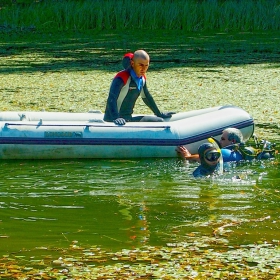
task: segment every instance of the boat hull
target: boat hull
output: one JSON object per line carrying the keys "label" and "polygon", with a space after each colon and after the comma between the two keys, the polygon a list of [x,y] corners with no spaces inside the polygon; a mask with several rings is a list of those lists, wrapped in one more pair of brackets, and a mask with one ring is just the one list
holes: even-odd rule
{"label": "boat hull", "polygon": [[175,114],[165,122],[134,122],[121,126],[103,121],[103,114],[99,113],[80,114],[77,122],[75,113],[59,113],[55,117],[55,113],[28,112],[28,116],[34,115],[32,120],[26,118],[9,120],[9,115],[0,114],[0,155],[0,159],[52,159],[75,158],[150,158],[177,157],[176,146],[183,145],[187,147],[191,153],[196,153],[199,145],[212,136],[218,139],[226,127],[235,127],[241,130],[246,141],[254,132],[254,122],[251,116],[239,107],[229,106],[210,108]]}

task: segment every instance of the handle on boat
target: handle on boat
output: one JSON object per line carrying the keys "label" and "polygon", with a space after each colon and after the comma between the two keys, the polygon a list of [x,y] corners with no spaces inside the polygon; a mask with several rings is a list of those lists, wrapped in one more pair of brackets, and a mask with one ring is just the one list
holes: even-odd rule
{"label": "handle on boat", "polygon": [[122,126],[117,126],[105,125],[101,123],[97,124],[84,124],[86,123],[80,124],[43,124],[41,121],[37,124],[31,123],[33,124],[27,123],[5,123],[4,128],[8,128],[8,126],[33,126],[40,127],[38,126],[53,127],[102,127],[119,128],[117,129],[124,128],[135,128],[139,129],[144,128],[151,128],[166,129],[170,129],[171,126],[132,126],[128,125]]}

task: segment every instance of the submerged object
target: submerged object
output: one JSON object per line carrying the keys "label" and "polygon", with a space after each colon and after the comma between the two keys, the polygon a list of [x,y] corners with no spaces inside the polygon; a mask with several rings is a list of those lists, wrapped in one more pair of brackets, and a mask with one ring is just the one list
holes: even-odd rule
{"label": "submerged object", "polygon": [[199,146],[210,137],[219,137],[225,128],[234,127],[241,130],[245,141],[251,137],[254,131],[254,120],[245,110],[235,106],[227,105],[174,114],[163,122],[128,122],[124,125],[120,126],[110,122],[103,121],[103,115],[99,110],[88,113],[39,112],[0,112],[0,159],[52,159],[75,158],[150,158],[177,157],[176,146],[183,145],[192,153],[196,153]]}

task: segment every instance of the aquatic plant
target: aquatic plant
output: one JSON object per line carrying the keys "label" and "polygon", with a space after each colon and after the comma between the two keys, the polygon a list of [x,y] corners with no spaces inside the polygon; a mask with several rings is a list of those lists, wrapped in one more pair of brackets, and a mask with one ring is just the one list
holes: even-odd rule
{"label": "aquatic plant", "polygon": [[[32,258],[28,260],[22,255],[11,254],[2,257],[0,265],[0,277],[4,279],[279,279],[279,247],[275,244],[250,244],[238,247],[227,246],[226,242],[212,238],[203,237],[199,241],[196,236],[194,241],[179,243],[170,243],[162,247],[146,246],[142,248],[129,249],[125,249],[115,252],[107,251],[97,246],[93,246],[88,248],[78,245],[76,240],[68,249],[50,248],[36,248],[46,253],[42,259]],[[216,244],[220,242],[221,250],[214,250],[211,244]],[[53,252],[61,255],[56,258],[51,257]]]}

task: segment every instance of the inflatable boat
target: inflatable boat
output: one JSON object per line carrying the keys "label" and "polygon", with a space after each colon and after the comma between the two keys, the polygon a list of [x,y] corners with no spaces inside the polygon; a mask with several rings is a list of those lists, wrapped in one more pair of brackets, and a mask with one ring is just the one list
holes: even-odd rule
{"label": "inflatable boat", "polygon": [[177,157],[176,146],[183,145],[192,153],[196,153],[199,146],[210,137],[219,138],[225,128],[234,127],[241,130],[245,140],[250,138],[254,130],[254,120],[246,111],[238,107],[228,105],[174,114],[163,122],[129,122],[122,126],[103,121],[103,114],[98,111],[86,113],[40,112],[0,112],[0,159],[54,159],[77,158],[152,158]]}

